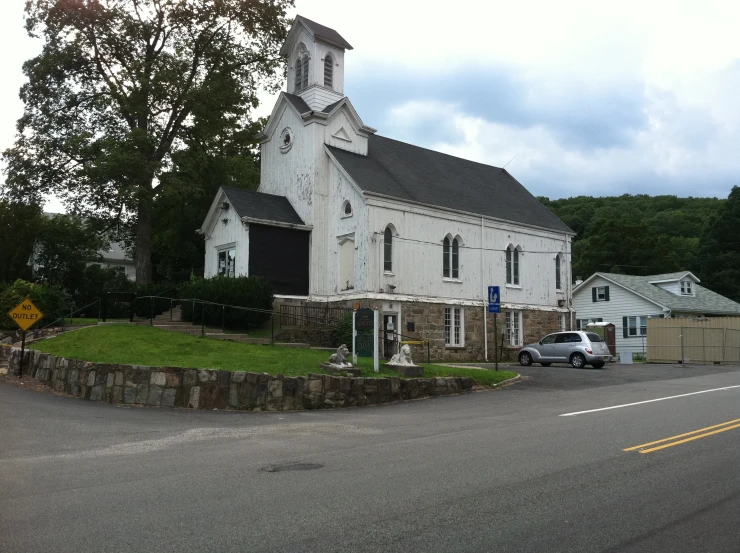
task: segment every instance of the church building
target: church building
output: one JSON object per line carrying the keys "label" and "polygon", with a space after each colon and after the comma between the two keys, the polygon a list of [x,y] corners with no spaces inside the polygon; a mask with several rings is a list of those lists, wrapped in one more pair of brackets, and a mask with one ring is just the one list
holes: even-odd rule
{"label": "church building", "polygon": [[[470,161],[388,138],[365,124],[344,92],[345,54],[353,48],[338,32],[298,15],[281,50],[288,67],[287,90],[280,94],[261,140],[261,181],[257,192],[222,186],[200,230],[205,237],[205,276],[261,275],[273,283],[277,303],[342,307],[370,306],[381,311],[384,336],[400,333],[406,341],[429,340],[433,359],[453,361],[492,359],[494,339],[512,351],[553,331],[571,328],[571,241],[574,233],[504,169]],[[501,314],[497,317],[499,336],[494,336],[493,315],[487,313],[487,287],[501,286]],[[386,358],[395,353],[396,343],[383,339],[381,349]],[[415,346],[416,356],[423,361],[427,352]]]}

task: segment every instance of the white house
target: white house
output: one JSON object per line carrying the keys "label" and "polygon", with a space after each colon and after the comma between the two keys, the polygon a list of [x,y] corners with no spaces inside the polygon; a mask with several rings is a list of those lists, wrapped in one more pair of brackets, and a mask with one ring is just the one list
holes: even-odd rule
{"label": "white house", "polygon": [[[340,306],[370,305],[383,313],[383,330],[399,332],[412,339],[430,340],[435,359],[481,359],[493,353],[493,315],[485,316],[488,285],[501,286],[502,316],[498,318],[499,332],[506,322],[506,346],[516,348],[553,330],[570,327],[571,240],[574,233],[504,169],[473,162],[384,137],[365,124],[344,93],[345,53],[353,47],[335,31],[298,16],[281,51],[288,63],[288,84],[272,111],[261,144],[261,182],[257,193],[222,186],[200,230],[206,241],[205,276],[258,274],[272,280],[279,301]],[[392,354],[393,344],[384,343],[385,356]]]}
{"label": "white house", "polygon": [[581,329],[591,322],[610,322],[616,326],[616,353],[637,353],[646,351],[647,318],[731,316],[740,316],[740,304],[699,285],[700,280],[689,271],[674,273],[640,276],[604,273],[597,272],[575,288],[573,292],[573,308],[576,314],[576,328]]}

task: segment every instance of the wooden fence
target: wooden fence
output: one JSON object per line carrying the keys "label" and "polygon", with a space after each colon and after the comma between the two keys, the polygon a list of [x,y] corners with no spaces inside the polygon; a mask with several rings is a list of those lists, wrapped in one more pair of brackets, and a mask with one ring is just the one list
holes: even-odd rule
{"label": "wooden fence", "polygon": [[740,317],[717,317],[715,318],[680,318],[664,319],[652,318],[647,320],[647,361],[659,363],[726,363],[735,364],[740,363]]}

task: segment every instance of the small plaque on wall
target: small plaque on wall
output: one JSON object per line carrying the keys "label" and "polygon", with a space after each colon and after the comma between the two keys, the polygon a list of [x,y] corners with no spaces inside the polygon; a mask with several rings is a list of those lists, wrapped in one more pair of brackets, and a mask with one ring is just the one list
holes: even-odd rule
{"label": "small plaque on wall", "polygon": [[415,330],[415,323],[413,322],[407,322],[407,331],[412,332],[416,331]]}

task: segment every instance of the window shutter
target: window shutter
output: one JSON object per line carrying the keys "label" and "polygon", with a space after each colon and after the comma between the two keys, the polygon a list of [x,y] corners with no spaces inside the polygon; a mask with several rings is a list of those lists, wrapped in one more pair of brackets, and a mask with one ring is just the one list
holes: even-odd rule
{"label": "window shutter", "polygon": [[609,291],[609,286],[606,286],[605,289],[605,301],[609,301],[610,300]]}
{"label": "window shutter", "polygon": [[592,302],[597,302],[597,290],[594,286],[592,289]]}
{"label": "window shutter", "polygon": [[623,338],[628,338],[628,317],[623,317]]}

